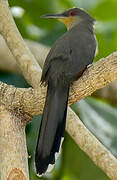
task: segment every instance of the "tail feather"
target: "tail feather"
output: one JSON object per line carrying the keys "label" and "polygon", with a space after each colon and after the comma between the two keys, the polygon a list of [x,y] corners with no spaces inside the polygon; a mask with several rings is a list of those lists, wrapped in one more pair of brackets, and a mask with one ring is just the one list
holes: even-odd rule
{"label": "tail feather", "polygon": [[69,88],[62,84],[62,82],[57,83],[57,86],[53,85],[51,81],[48,85],[48,87],[45,105],[39,133],[36,150],[35,158],[35,162],[36,166],[37,174],[43,174],[47,169],[49,164],[54,164],[55,162],[55,153],[60,151],[59,150],[61,142],[61,138],[64,137],[65,128],[66,118],[67,108],[68,98]]}

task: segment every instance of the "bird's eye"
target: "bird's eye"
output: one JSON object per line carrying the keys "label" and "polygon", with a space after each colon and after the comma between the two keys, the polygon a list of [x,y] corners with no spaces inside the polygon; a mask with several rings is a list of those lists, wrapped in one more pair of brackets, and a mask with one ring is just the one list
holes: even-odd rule
{"label": "bird's eye", "polygon": [[77,12],[73,11],[69,11],[68,14],[68,16],[73,16],[79,14]]}

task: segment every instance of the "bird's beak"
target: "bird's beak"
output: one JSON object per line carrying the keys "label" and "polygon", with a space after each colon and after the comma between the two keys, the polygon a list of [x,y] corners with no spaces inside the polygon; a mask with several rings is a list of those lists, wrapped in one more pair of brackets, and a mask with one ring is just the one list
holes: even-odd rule
{"label": "bird's beak", "polygon": [[66,25],[67,29],[69,29],[73,19],[72,17],[68,17],[63,14],[50,14],[48,15],[43,15],[39,17],[42,18],[55,18],[62,22]]}
{"label": "bird's beak", "polygon": [[42,18],[54,18],[59,19],[64,18],[66,17],[62,14],[49,14],[47,15],[43,15],[39,17]]}

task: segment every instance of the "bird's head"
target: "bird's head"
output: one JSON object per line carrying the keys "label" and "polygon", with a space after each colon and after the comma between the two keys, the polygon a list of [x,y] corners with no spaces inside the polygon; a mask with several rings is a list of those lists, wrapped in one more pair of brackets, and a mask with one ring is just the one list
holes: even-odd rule
{"label": "bird's head", "polygon": [[72,25],[78,24],[80,21],[86,21],[88,23],[92,23],[92,25],[95,21],[95,19],[91,17],[88,13],[83,10],[79,8],[73,8],[71,9],[70,9],[62,13],[58,14],[50,14],[41,16],[41,18],[56,18],[63,22],[66,26],[68,30]]}

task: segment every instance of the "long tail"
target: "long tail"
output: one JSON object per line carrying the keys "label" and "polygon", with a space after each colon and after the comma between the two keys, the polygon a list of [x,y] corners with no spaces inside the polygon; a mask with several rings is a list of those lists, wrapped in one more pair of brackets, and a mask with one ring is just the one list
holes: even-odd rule
{"label": "long tail", "polygon": [[41,175],[41,174],[45,173],[47,169],[49,164],[54,164],[55,162],[55,153],[60,151],[59,150],[61,142],[61,138],[64,136],[66,119],[67,107],[69,90],[69,86],[67,87],[60,82],[55,86],[51,81],[48,85],[48,87],[45,105],[43,113],[43,115],[40,128],[39,133],[36,150],[35,158],[35,162],[37,174]]}

